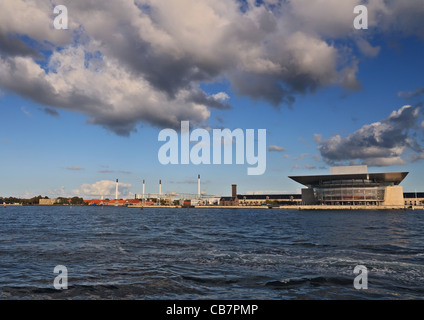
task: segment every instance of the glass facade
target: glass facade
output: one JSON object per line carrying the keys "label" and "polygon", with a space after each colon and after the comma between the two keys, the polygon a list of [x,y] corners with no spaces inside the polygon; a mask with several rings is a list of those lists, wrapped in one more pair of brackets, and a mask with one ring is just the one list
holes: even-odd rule
{"label": "glass facade", "polygon": [[378,182],[368,179],[352,179],[348,180],[335,180],[319,181],[319,184],[313,186],[315,200],[322,204],[331,205],[364,205],[369,204],[376,205],[384,201],[385,186],[394,185],[393,183],[384,183]]}

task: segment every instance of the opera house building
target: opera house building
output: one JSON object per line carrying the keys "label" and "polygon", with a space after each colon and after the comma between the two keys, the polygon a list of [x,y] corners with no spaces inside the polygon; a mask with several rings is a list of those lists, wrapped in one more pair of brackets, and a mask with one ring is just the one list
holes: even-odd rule
{"label": "opera house building", "polygon": [[363,205],[404,206],[403,188],[399,185],[409,172],[368,173],[368,169],[366,165],[360,166],[352,166],[330,167],[330,175],[294,176],[290,176],[291,179],[305,186],[302,190],[302,204],[307,205]]}

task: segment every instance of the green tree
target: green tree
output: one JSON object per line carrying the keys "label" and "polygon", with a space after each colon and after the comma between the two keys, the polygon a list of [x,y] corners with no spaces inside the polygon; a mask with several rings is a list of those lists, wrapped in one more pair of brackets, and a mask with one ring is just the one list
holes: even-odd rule
{"label": "green tree", "polygon": [[71,200],[71,204],[74,205],[84,205],[85,203],[83,198],[75,196],[76,197],[72,197]]}

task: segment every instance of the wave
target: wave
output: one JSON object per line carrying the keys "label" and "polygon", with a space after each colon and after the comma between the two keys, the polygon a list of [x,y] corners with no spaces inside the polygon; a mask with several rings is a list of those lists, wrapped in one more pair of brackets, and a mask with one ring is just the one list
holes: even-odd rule
{"label": "wave", "polygon": [[197,283],[206,284],[211,284],[215,286],[227,285],[230,284],[238,283],[240,281],[237,279],[230,279],[215,277],[205,277],[185,276],[181,276],[182,279],[195,282]]}
{"label": "wave", "polygon": [[396,245],[391,244],[379,245],[374,245],[370,244],[370,245],[366,244],[368,245],[363,245],[355,246],[354,248],[371,252],[372,253],[382,254],[397,255],[414,255],[421,254],[422,250]]}
{"label": "wave", "polygon": [[331,247],[335,247],[334,245],[324,244],[314,243],[306,241],[300,240],[296,240],[291,243],[292,246],[297,246],[309,248],[322,248]]}
{"label": "wave", "polygon": [[40,300],[96,300],[100,299],[104,300],[115,299],[148,299],[150,298],[171,299],[186,295],[187,297],[195,295],[202,295],[201,291],[195,288],[184,286],[173,281],[164,281],[166,280],[135,284],[99,284],[77,285],[69,286],[68,289],[58,290],[53,288],[23,287],[3,287],[0,291],[0,300],[17,299]]}
{"label": "wave", "polygon": [[333,285],[340,286],[352,286],[353,282],[352,278],[342,277],[334,277],[316,276],[318,277],[313,277],[295,278],[283,280],[276,280],[267,282],[264,286],[271,287],[277,289],[284,289],[305,286],[335,286]]}

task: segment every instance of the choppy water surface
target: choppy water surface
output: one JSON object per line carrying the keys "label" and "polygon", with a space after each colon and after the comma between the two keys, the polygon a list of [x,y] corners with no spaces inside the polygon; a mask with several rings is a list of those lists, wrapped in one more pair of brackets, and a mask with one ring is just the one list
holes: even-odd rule
{"label": "choppy water surface", "polygon": [[[259,299],[422,299],[424,295],[424,211],[321,211],[226,209],[147,209],[95,207],[0,207],[0,294],[3,299]],[[368,268],[368,290],[356,290],[352,284],[356,276],[353,271],[358,264]],[[57,275],[53,271],[58,264],[68,268],[68,290],[54,290],[53,281]]]}

